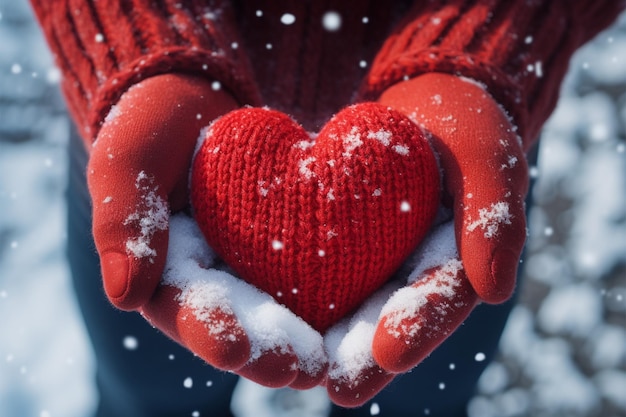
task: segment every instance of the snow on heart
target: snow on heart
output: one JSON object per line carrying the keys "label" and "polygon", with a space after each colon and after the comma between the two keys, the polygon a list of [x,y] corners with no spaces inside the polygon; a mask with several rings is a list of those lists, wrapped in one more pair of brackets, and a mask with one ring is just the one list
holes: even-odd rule
{"label": "snow on heart", "polygon": [[227,114],[210,126],[195,156],[191,181],[191,197],[196,219],[207,240],[223,260],[245,280],[273,296],[317,329],[323,331],[352,310],[386,282],[426,234],[435,216],[439,200],[439,172],[433,152],[417,126],[400,113],[375,103],[364,103],[346,108],[329,121],[317,135],[311,135],[285,114],[267,109],[245,108]]}

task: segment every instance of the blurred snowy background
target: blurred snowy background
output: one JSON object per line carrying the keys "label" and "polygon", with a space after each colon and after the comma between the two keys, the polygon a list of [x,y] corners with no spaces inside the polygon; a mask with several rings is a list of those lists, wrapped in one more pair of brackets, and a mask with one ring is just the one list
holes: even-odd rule
{"label": "blurred snowy background", "polygon": [[[626,13],[616,24],[575,55],[558,108],[545,129],[539,164],[532,172],[538,181],[534,193],[537,204],[530,218],[531,231],[521,303],[514,311],[501,344],[501,354],[482,377],[479,393],[470,405],[470,417],[557,416],[626,417]],[[96,399],[92,383],[92,356],[73,296],[64,255],[65,227],[66,148],[70,128],[58,89],[59,77],[25,0],[0,0],[0,417],[88,417]]]}

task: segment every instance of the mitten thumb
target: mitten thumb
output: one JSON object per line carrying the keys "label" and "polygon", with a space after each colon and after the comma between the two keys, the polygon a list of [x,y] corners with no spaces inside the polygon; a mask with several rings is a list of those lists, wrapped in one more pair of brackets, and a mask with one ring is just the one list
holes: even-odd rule
{"label": "mitten thumb", "polygon": [[93,203],[93,233],[100,260],[106,294],[114,305],[125,310],[137,309],[146,303],[159,283],[167,254],[169,213],[185,207],[188,203],[187,183],[193,154],[201,129],[217,117],[237,107],[236,103],[226,91],[214,89],[209,80],[176,74],[166,74],[144,80],[126,92],[107,117],[91,149],[88,171],[88,184]]}
{"label": "mitten thumb", "polygon": [[[157,183],[154,174],[145,171],[129,170],[109,171],[101,167],[107,157],[94,152],[90,165],[94,178],[89,182],[93,201],[93,234],[100,257],[105,292],[112,303],[119,308],[129,310],[138,308],[149,299],[159,282],[164,266],[167,251],[169,207],[163,186]],[[98,175],[102,171],[110,173]]]}

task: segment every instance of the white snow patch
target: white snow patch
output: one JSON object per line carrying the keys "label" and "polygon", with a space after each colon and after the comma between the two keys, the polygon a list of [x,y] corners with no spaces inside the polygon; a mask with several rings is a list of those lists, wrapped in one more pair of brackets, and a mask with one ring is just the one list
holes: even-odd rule
{"label": "white snow patch", "polygon": [[479,209],[479,219],[469,223],[466,227],[467,232],[471,232],[480,227],[484,232],[484,238],[491,238],[497,235],[500,224],[511,224],[512,215],[509,212],[509,204],[505,202],[498,202],[492,204],[490,208],[483,208]]}
{"label": "white snow patch", "polygon": [[518,160],[518,158],[514,156],[509,156],[507,161],[506,163],[501,165],[501,170],[514,168],[517,164]]}
{"label": "white snow patch", "polygon": [[378,141],[385,146],[389,146],[391,142],[391,139],[393,135],[392,132],[391,132],[387,130],[381,129],[375,132],[372,131],[368,132],[367,137],[369,139],[377,140]]}
{"label": "white snow patch", "polygon": [[266,187],[266,181],[262,180],[260,180],[257,182],[259,193],[262,197],[266,197],[267,196],[269,192],[269,188]]}
{"label": "white snow patch", "polygon": [[158,186],[152,186],[153,180],[142,170],[136,178],[135,186],[142,194],[142,202],[135,212],[129,215],[124,222],[124,226],[131,224],[139,228],[139,236],[129,238],[126,243],[127,252],[138,258],[143,258],[145,257],[154,258],[157,254],[156,250],[150,247],[152,237],[158,231],[162,231],[168,229],[169,208],[167,202],[157,195]]}
{"label": "white snow patch", "polygon": [[324,338],[324,343],[329,356],[330,366],[328,374],[331,379],[347,382],[351,386],[357,386],[362,382],[359,378],[362,370],[374,366],[375,362],[372,354],[371,345],[381,309],[394,287],[386,286],[367,300],[352,317],[343,320],[329,329]]}
{"label": "white snow patch", "polygon": [[105,117],[105,123],[111,123],[115,121],[122,113],[118,105],[113,105]]}
{"label": "white snow patch", "polygon": [[[404,320],[415,318],[419,315],[424,307],[428,304],[430,295],[437,294],[450,299],[454,297],[456,293],[456,288],[461,284],[457,275],[462,268],[461,262],[457,259],[450,259],[442,265],[442,267],[435,272],[434,277],[424,284],[416,286],[408,286],[401,289],[394,293],[390,298],[381,312],[381,316],[387,316],[386,324],[387,330],[392,334],[399,336],[400,332],[407,335],[415,335],[421,328],[421,323],[411,321],[409,328],[402,324]],[[440,311],[443,316],[445,311]]]}
{"label": "white snow patch", "polygon": [[291,347],[300,359],[299,368],[314,375],[319,370],[326,359],[321,335],[287,308],[277,303],[272,297],[249,284],[225,271],[213,268],[216,259],[215,255],[204,239],[195,222],[187,216],[180,214],[172,217],[170,221],[170,241],[163,283],[181,289],[178,301],[192,309],[196,318],[206,323],[208,333],[229,339],[237,336],[225,332],[221,324],[210,321],[210,313],[218,308],[227,313],[234,313],[241,323],[252,345],[251,361],[258,359],[263,352],[274,350],[286,351]]}
{"label": "white snow patch", "polygon": [[296,143],[293,146],[304,151],[305,150],[312,148],[315,144],[315,140],[304,140]]}
{"label": "white snow patch", "polygon": [[410,150],[408,146],[406,145],[398,144],[393,146],[393,150],[400,155],[404,156],[408,156],[410,152]]}
{"label": "white snow patch", "polygon": [[349,134],[343,136],[342,141],[345,149],[342,155],[347,158],[351,157],[353,152],[359,147],[363,145],[363,141],[361,139],[361,134],[358,130],[359,127],[353,126]]}
{"label": "white snow patch", "polygon": [[299,173],[308,179],[315,177],[315,173],[310,169],[310,165],[317,160],[316,159],[315,157],[309,157],[307,158],[299,161],[298,165],[299,169]]}
{"label": "white snow patch", "polygon": [[334,191],[331,187],[328,191],[326,196],[327,200],[331,201],[335,200]]}

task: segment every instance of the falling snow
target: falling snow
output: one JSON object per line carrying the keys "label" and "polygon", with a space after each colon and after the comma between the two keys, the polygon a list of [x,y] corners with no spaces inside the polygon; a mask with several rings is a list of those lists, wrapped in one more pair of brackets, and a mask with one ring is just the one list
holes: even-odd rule
{"label": "falling snow", "polygon": [[288,25],[295,23],[296,19],[296,18],[293,14],[287,13],[286,13],[282,15],[280,20],[283,24]]}
{"label": "falling snow", "polygon": [[[623,208],[626,204],[622,171],[626,170],[624,136],[626,117],[624,94],[626,82],[626,16],[622,16],[616,26],[579,52],[573,60],[558,107],[543,132],[540,165],[531,168],[531,176],[538,181],[535,191],[536,206],[529,219],[531,232],[519,306],[514,311],[502,340],[500,355],[485,375],[492,380],[483,382],[469,409],[470,417],[537,415],[552,417],[564,415],[595,417],[626,415],[626,368],[626,334],[623,316],[626,311],[626,286],[621,279],[625,262]],[[50,64],[50,57],[25,1],[0,0],[0,31],[4,47],[0,59],[0,114],[4,116],[0,130],[0,316],[14,318],[6,324],[0,337],[0,416],[26,415],[78,417],[91,414],[96,402],[90,346],[73,298],[64,255],[64,231],[65,148],[70,127],[56,91],[62,74]],[[242,398],[256,410],[267,406],[275,392],[254,386]],[[547,77],[545,63],[533,62],[531,76]],[[327,406],[323,392],[316,390],[305,393],[314,397],[314,404]],[[448,370],[460,373],[464,359],[460,357]],[[536,40],[523,34],[519,40],[531,46]],[[40,162],[50,157],[59,162],[47,167]],[[578,314],[583,303],[591,314]],[[293,24],[296,18],[283,16],[287,24]],[[117,115],[113,108],[107,119],[113,121]],[[470,352],[470,360],[479,359],[478,353]],[[371,416],[376,411],[372,402],[369,409]],[[101,34],[91,34],[97,43]],[[436,414],[425,408],[423,415]],[[359,18],[365,26],[370,18]]]}
{"label": "falling snow", "polygon": [[338,31],[341,27],[342,21],[341,15],[334,11],[329,11],[324,14],[322,18],[322,24],[325,29],[330,32],[334,32]]}
{"label": "falling snow", "polygon": [[132,336],[125,336],[123,340],[123,346],[128,350],[135,350],[139,347],[139,343],[136,337]]}

